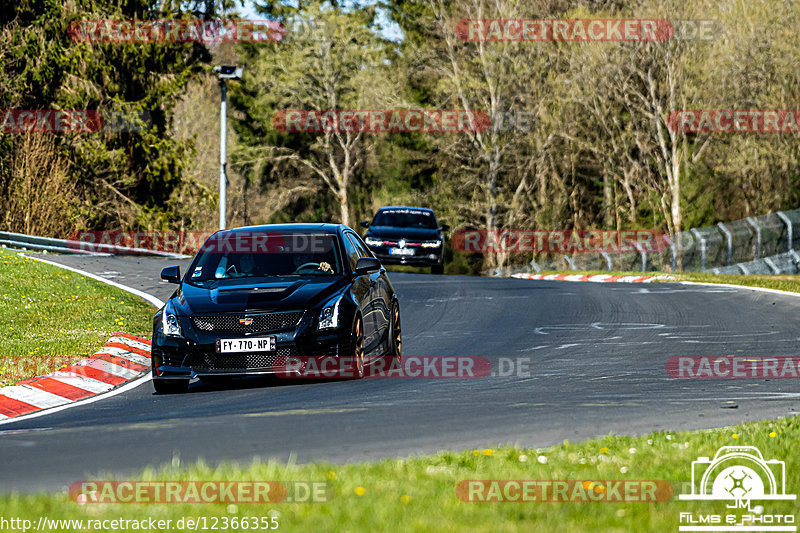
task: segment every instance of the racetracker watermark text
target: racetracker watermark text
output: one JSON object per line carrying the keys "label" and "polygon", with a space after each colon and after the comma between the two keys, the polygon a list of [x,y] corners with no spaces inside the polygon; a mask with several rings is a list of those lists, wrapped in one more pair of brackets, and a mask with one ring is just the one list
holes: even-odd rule
{"label": "racetracker watermark text", "polygon": [[145,504],[157,504],[270,503],[325,503],[332,499],[332,488],[324,481],[150,481],[140,480],[118,481],[95,480],[73,482],[69,488],[69,495],[72,500],[80,504],[118,504],[122,503]]}
{"label": "racetracker watermark text", "polygon": [[[364,377],[370,378],[407,379],[459,379],[482,378],[497,374],[499,367],[492,373],[492,365],[488,358],[475,356],[406,356],[401,359],[381,357],[364,366]],[[352,378],[357,376],[359,360],[354,357],[298,356],[281,359],[273,365],[274,372],[280,377],[288,379],[329,379]],[[513,368],[520,369],[522,364],[518,359],[501,366],[502,371],[510,375],[514,373]]]}
{"label": "racetracker watermark text", "polygon": [[471,42],[496,42],[500,41],[523,42],[660,42],[672,40],[694,40],[707,41],[712,40],[722,33],[719,23],[713,20],[690,19],[684,20],[646,19],[590,19],[463,19],[457,22],[455,32],[461,40]]}
{"label": "racetracker watermark text", "polygon": [[673,494],[673,487],[669,482],[657,480],[607,480],[603,481],[593,480],[466,480],[458,483],[455,490],[458,498],[465,502],[506,502],[521,503],[525,502],[548,503],[579,502],[604,502],[608,503],[627,502],[662,502],[670,500]]}
{"label": "racetracker watermark text", "polygon": [[717,109],[715,110],[682,110],[672,111],[668,118],[668,126],[671,131],[678,132],[757,133],[800,133],[800,110],[751,110]]}
{"label": "racetracker watermark text", "polygon": [[666,364],[666,371],[670,377],[681,379],[800,379],[800,357],[794,356],[740,356],[718,357],[696,356],[675,356],[669,358]]}
{"label": "racetracker watermark text", "polygon": [[0,110],[0,133],[89,133],[102,132],[137,131],[148,129],[152,124],[150,114],[145,111],[107,111],[101,112],[97,110],[18,110]]}
{"label": "racetracker watermark text", "polygon": [[464,41],[535,41],[550,42],[554,41],[571,42],[612,41],[624,42],[657,41],[666,41],[672,37],[674,29],[670,21],[661,19],[465,19],[458,22],[456,34]]}
{"label": "racetracker watermark text", "polygon": [[298,253],[303,252],[315,253],[329,251],[333,245],[332,236],[325,234],[314,235],[304,234],[284,234],[276,232],[239,230],[226,233],[218,233],[207,231],[150,231],[138,232],[128,231],[75,231],[67,237],[67,246],[72,249],[89,252],[122,252],[132,250],[145,250],[162,252],[192,254],[201,249],[206,253],[265,254],[288,252]]}
{"label": "racetracker watermark text", "polygon": [[268,20],[219,19],[205,20],[196,19],[180,20],[100,20],[72,21],[68,29],[68,34],[73,41],[80,42],[107,43],[185,43],[189,42],[206,43],[237,42],[269,42],[280,41],[287,31],[278,21]]}
{"label": "racetracker watermark text", "polygon": [[376,133],[401,132],[423,132],[456,133],[485,131],[491,127],[491,117],[486,112],[478,110],[327,110],[323,111],[311,110],[278,110],[273,117],[273,125],[276,130],[289,133],[353,132]]}
{"label": "racetracker watermark text", "polygon": [[465,252],[480,253],[530,253],[543,252],[556,253],[597,252],[616,253],[639,252],[661,252],[667,248],[668,242],[664,233],[656,230],[636,230],[624,231],[602,230],[495,230],[491,231],[462,229],[454,232],[451,240],[454,249]]}

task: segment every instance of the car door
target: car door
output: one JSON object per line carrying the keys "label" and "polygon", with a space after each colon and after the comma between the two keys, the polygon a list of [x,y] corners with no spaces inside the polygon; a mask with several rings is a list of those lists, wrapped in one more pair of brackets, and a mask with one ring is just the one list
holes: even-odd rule
{"label": "car door", "polygon": [[[386,270],[382,268],[369,274],[370,296],[370,314],[373,325],[375,335],[374,342],[379,344],[383,337],[388,328],[390,312],[388,308],[389,303],[384,296],[386,290],[382,275]],[[360,256],[372,258],[374,256],[359,237],[355,234],[351,232],[350,237]]]}
{"label": "car door", "polygon": [[[354,276],[351,289],[353,298],[361,310],[365,352],[371,349],[370,345],[373,341],[375,337],[375,331],[374,318],[370,312],[370,305],[372,297],[372,291],[370,285],[370,274],[362,274]],[[361,256],[358,250],[345,232],[342,239],[346,256],[352,271],[354,271],[358,260]]]}

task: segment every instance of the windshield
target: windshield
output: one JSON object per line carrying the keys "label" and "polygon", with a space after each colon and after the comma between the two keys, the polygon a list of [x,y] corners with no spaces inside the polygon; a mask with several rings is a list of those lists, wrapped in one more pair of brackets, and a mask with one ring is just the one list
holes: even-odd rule
{"label": "windshield", "polygon": [[272,232],[236,231],[212,235],[204,244],[190,267],[188,281],[192,283],[200,283],[215,280],[296,276],[334,276],[342,273],[339,250],[336,244],[336,236],[328,234],[283,234]]}
{"label": "windshield", "polygon": [[395,210],[384,210],[377,213],[372,224],[374,226],[386,226],[429,229],[437,229],[437,224],[432,212],[428,211],[411,209],[399,209]]}

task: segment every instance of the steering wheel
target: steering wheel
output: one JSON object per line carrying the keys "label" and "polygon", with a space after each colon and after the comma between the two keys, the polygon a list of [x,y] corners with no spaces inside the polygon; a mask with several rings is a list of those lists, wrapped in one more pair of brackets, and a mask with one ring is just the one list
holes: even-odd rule
{"label": "steering wheel", "polygon": [[235,265],[236,264],[232,264],[226,269],[225,273],[232,276],[238,276],[238,271]]}
{"label": "steering wheel", "polygon": [[308,268],[313,268],[316,272],[320,267],[319,263],[313,262],[308,262],[303,264],[296,268],[295,273],[300,273],[303,269]]}

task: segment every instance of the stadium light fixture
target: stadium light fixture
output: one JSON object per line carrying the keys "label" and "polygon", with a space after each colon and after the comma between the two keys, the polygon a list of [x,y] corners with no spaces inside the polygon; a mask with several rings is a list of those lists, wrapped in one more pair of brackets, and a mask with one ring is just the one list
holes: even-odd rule
{"label": "stadium light fixture", "polygon": [[226,160],[226,136],[227,132],[226,123],[226,112],[227,108],[226,101],[226,93],[227,89],[226,82],[229,80],[240,80],[242,75],[243,68],[230,65],[215,66],[213,70],[218,74],[221,88],[220,126],[221,130],[220,147],[220,186],[219,209],[219,229],[225,229],[226,225],[226,189],[227,185]]}

